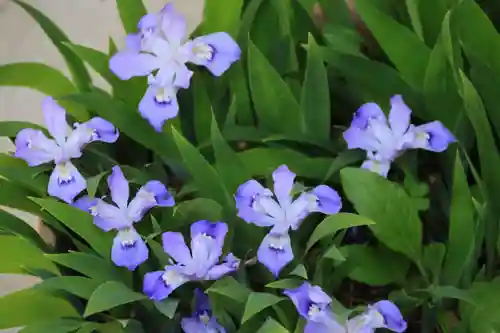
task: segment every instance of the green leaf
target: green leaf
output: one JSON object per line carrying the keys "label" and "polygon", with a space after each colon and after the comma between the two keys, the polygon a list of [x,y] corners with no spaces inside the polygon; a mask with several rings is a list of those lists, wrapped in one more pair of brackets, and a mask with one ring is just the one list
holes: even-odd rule
{"label": "green leaf", "polygon": [[391,249],[404,254],[416,262],[420,260],[421,254],[422,228],[418,213],[412,199],[399,184],[394,183],[373,172],[364,169],[344,168],[340,173],[343,186],[346,196],[354,205],[357,212],[376,222],[369,226],[379,240]]}
{"label": "green leaf", "polygon": [[[424,37],[422,23],[420,19],[419,5],[421,1],[419,0],[406,0],[406,5],[407,11],[410,17],[411,23],[414,31],[421,40],[424,40]],[[440,1],[435,1],[438,2]]]}
{"label": "green leaf", "polygon": [[88,278],[79,276],[58,276],[43,280],[41,283],[34,286],[33,288],[37,290],[48,290],[52,291],[57,290],[61,290],[85,299],[89,299],[93,292],[100,284],[98,280]]}
{"label": "green leaf", "polygon": [[195,183],[199,189],[203,197],[207,197],[213,199],[223,206],[228,207],[232,205],[232,201],[218,174],[214,169],[205,159],[196,148],[189,143],[184,137],[173,128],[172,129],[175,141],[184,161],[185,166],[189,171]]}
{"label": "green leaf", "polygon": [[289,279],[283,279],[269,283],[265,286],[266,288],[279,289],[293,289],[299,287],[303,282],[302,280],[287,278]]}
{"label": "green leaf", "polygon": [[[11,214],[0,209],[0,230],[8,232],[21,237],[30,241],[34,245],[41,249],[45,249],[47,245],[37,232],[25,221]],[[0,191],[5,189],[1,186],[0,186]],[[5,204],[1,201],[0,199],[0,204]],[[12,193],[5,192],[9,195]]]}
{"label": "green leaf", "polygon": [[0,298],[0,329],[10,328],[28,325],[44,321],[55,320],[64,317],[80,317],[78,313],[68,300],[53,296],[34,289],[26,289],[9,294]]}
{"label": "green leaf", "polygon": [[306,133],[319,141],[328,142],[330,138],[331,115],[330,102],[330,93],[329,89],[326,69],[320,49],[312,36],[313,35],[309,35],[307,66],[304,83],[302,90],[301,105],[304,116],[306,129]]}
{"label": "green leaf", "polygon": [[157,310],[159,311],[169,319],[173,319],[175,315],[175,313],[179,304],[179,299],[168,298],[162,301],[154,301],[154,304]]}
{"label": "green leaf", "polygon": [[438,283],[440,278],[443,261],[446,251],[446,246],[442,243],[431,243],[424,246],[423,252],[422,265],[431,273],[434,278],[434,282]]}
{"label": "green leaf", "polygon": [[247,299],[243,316],[241,320],[242,324],[254,316],[258,313],[269,307],[278,303],[284,299],[283,297],[279,297],[273,294],[265,293],[252,292]]}
{"label": "green leaf", "polygon": [[381,247],[374,247],[363,245],[348,245],[341,248],[342,252],[347,252],[347,261],[353,268],[349,273],[349,278],[356,281],[372,286],[382,286],[394,283],[404,283],[410,264],[407,258],[397,253]]}
{"label": "green leaf", "polygon": [[300,264],[299,264],[288,274],[290,275],[297,276],[307,280],[308,278],[307,270],[306,269],[304,265]]}
{"label": "green leaf", "polygon": [[[500,324],[500,318],[494,314],[499,313],[500,309],[500,278],[496,278],[495,280],[488,282],[476,282],[469,291],[469,295],[476,306],[463,307],[470,321],[469,323],[472,333],[476,333],[495,332],[496,327]],[[465,316],[463,312],[461,316]]]}
{"label": "green leaf", "polygon": [[[33,123],[20,121],[0,121],[0,136],[3,137],[8,137],[12,138],[16,136],[22,129],[29,128],[40,130],[47,132],[44,128],[39,125]],[[2,75],[0,73],[0,80],[2,79]]]}
{"label": "green leaf", "polygon": [[0,235],[0,252],[5,254],[0,262],[0,273],[19,274],[25,274],[25,268],[46,270],[55,274],[59,274],[59,271],[53,263],[45,257],[42,251],[29,241],[18,236],[6,235]]}
{"label": "green leaf", "polygon": [[83,322],[79,320],[71,319],[57,319],[53,320],[47,321],[30,325],[24,328],[19,331],[21,333],[48,333],[46,332],[55,333],[65,333],[72,332],[78,329],[82,326]]}
{"label": "green leaf", "polygon": [[212,114],[213,112],[211,102],[207,90],[207,81],[202,79],[204,77],[196,77],[193,81],[194,109],[194,128],[197,142],[200,144],[206,142],[210,140],[211,130]]}
{"label": "green leaf", "polygon": [[329,249],[325,252],[324,257],[325,258],[331,259],[335,261],[344,261],[346,260],[344,256],[340,250],[338,249],[336,245],[331,245]]}
{"label": "green leaf", "polygon": [[451,299],[456,299],[465,301],[474,305],[474,301],[469,295],[469,291],[459,289],[452,286],[430,286],[428,290],[429,293],[438,300],[446,298]]}
{"label": "green leaf", "polygon": [[124,28],[127,34],[136,33],[138,29],[137,26],[140,19],[148,13],[144,5],[142,0],[116,0],[117,8]]}
{"label": "green leaf", "polygon": [[235,280],[234,278],[228,276],[224,278],[219,280],[218,280],[208,288],[206,292],[209,294],[215,294],[223,296],[234,300],[239,303],[245,303],[250,293],[250,290]]}
{"label": "green leaf", "polygon": [[430,51],[422,40],[406,27],[400,24],[392,18],[378,9],[371,0],[356,0],[356,11],[360,16],[391,61],[409,84],[416,88],[421,88],[423,85],[425,72],[430,56]]}
{"label": "green leaf", "polygon": [[40,169],[29,167],[24,161],[8,155],[6,154],[0,154],[0,176],[14,183],[18,183],[26,188],[34,191],[40,195],[45,195],[48,181],[48,177],[40,173]]}
{"label": "green leaf", "polygon": [[93,293],[90,298],[85,309],[84,316],[85,318],[93,314],[105,311],[115,307],[137,301],[146,299],[145,295],[133,291],[121,283],[114,281],[108,281],[99,286]]}
{"label": "green leaf", "polygon": [[250,88],[256,112],[258,116],[260,124],[265,127],[278,133],[299,134],[304,132],[304,121],[300,106],[285,82],[265,57],[253,43],[249,42],[248,59]]}
{"label": "green leaf", "polygon": [[94,198],[96,194],[99,185],[102,179],[108,172],[108,170],[90,178],[87,178],[87,194],[92,198]]}
{"label": "green leaf", "polygon": [[57,25],[41,12],[32,6],[24,2],[15,0],[15,2],[25,10],[40,26],[56,47],[63,57],[79,90],[83,91],[88,90],[91,82],[91,79],[82,61],[68,48],[63,44],[70,41],[66,35]]}
{"label": "green leaf", "polygon": [[109,258],[112,241],[112,235],[104,232],[94,225],[91,215],[77,208],[65,203],[59,202],[53,199],[46,199],[32,198],[32,200],[66,226],[87,241],[90,246],[105,258]]}
{"label": "green leaf", "polygon": [[114,266],[111,262],[108,262],[97,256],[80,252],[70,252],[70,253],[46,255],[49,259],[58,264],[72,269],[97,281],[102,283],[103,282],[111,280],[116,281],[123,281],[130,277],[124,270]]}
{"label": "green leaf", "polygon": [[366,225],[371,225],[375,223],[371,220],[363,216],[347,213],[338,213],[327,217],[317,226],[308,240],[306,248],[306,252],[310,250],[318,241],[324,238],[329,236],[333,238],[336,232],[347,228]]}
{"label": "green leaf", "polygon": [[275,320],[270,317],[269,317],[256,333],[288,333],[290,332]]}
{"label": "green leaf", "polygon": [[215,201],[210,199],[202,198],[195,198],[195,199],[179,202],[174,208],[174,219],[177,225],[188,225],[194,221],[203,220],[217,221],[222,219],[222,206]]}
{"label": "green leaf", "polygon": [[[243,0],[225,1],[227,0],[206,0],[204,7],[203,32],[206,34],[223,31],[229,33],[231,36],[236,37],[240,24],[240,18],[243,5]],[[222,16],[221,13],[225,13]]]}

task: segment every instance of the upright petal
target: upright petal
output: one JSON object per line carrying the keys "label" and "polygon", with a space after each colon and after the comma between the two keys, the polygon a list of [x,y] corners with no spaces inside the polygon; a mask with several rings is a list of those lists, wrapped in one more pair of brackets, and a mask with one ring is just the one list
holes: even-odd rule
{"label": "upright petal", "polygon": [[215,239],[215,240],[219,247],[223,247],[225,237],[228,231],[228,227],[226,223],[220,222],[210,222],[205,220],[201,220],[192,224],[190,229],[191,233],[191,239],[195,238],[198,234],[203,234]]}
{"label": "upright petal", "polygon": [[444,127],[442,123],[438,121],[432,121],[434,122],[427,123],[423,125],[417,126],[410,130],[415,134],[414,140],[412,142],[406,143],[406,148],[419,148],[424,149],[435,152],[442,152],[447,149],[449,144],[454,142],[457,140],[453,135],[448,129]]}
{"label": "upright petal", "polygon": [[377,173],[386,178],[390,169],[390,162],[388,161],[379,161],[372,159],[368,159],[363,162],[361,168],[367,169],[376,173]]}
{"label": "upright petal", "polygon": [[179,109],[175,90],[173,87],[165,88],[159,87],[155,85],[150,85],[139,105],[139,112],[141,113],[142,117],[146,119],[157,132],[161,132],[164,122],[169,119],[174,118],[177,116]]}
{"label": "upright petal", "polygon": [[276,196],[281,207],[286,208],[292,201],[292,192],[296,175],[296,174],[290,171],[286,165],[281,165],[274,171],[272,175],[274,183],[274,192]]}
{"label": "upright petal", "polygon": [[[373,309],[377,311],[383,318],[383,326],[378,326],[386,328],[394,332],[400,333],[405,332],[407,328],[407,324],[402,315],[398,307],[393,303],[387,300],[383,300],[374,304],[372,309],[368,311],[368,315],[369,314],[373,313]],[[373,314],[373,316],[377,316],[377,314]],[[377,326],[373,328],[378,328]]]}
{"label": "upright petal", "polygon": [[143,186],[139,190],[128,206],[128,216],[135,222],[139,222],[150,209],[157,206],[164,207],[172,207],[175,203],[174,199],[165,186],[159,181],[154,180],[148,182]]}
{"label": "upright petal", "polygon": [[269,234],[265,236],[258,250],[257,256],[258,260],[268,268],[276,278],[283,267],[293,260],[294,255],[291,246],[291,242],[288,234],[281,234],[283,235],[269,233]]}
{"label": "upright petal", "polygon": [[111,257],[116,266],[125,267],[133,272],[137,267],[148,259],[149,252],[147,247],[140,235],[136,232],[134,228],[127,228],[119,231],[113,242]]}
{"label": "upright petal", "polygon": [[175,44],[180,45],[185,38],[187,33],[187,23],[185,17],[176,11],[172,3],[167,3],[160,12],[161,20],[161,25],[162,31],[167,40],[171,43]]}
{"label": "upright petal", "polygon": [[186,89],[190,87],[190,81],[194,73],[188,69],[188,68],[184,63],[176,66],[175,77],[173,84],[178,87]]}
{"label": "upright petal", "polygon": [[213,75],[218,76],[222,75],[234,62],[240,59],[241,54],[241,50],[237,43],[232,39],[230,35],[224,32],[217,32],[196,38],[192,43],[192,55],[191,62],[196,63],[194,64],[205,66]]}
{"label": "upright petal", "polygon": [[[206,330],[206,325],[200,321],[198,317],[189,317],[185,318],[182,318],[181,323],[181,327],[184,333],[197,333],[210,332]],[[213,331],[216,332],[218,331]]]}
{"label": "upright petal", "polygon": [[168,297],[172,292],[183,284],[189,281],[187,277],[181,273],[181,267],[177,266],[166,266],[164,271],[158,271],[145,274],[143,291],[150,299],[160,301]]}
{"label": "upright petal", "polygon": [[402,136],[408,129],[410,125],[411,110],[405,103],[401,95],[397,95],[392,97],[390,101],[391,105],[391,109],[389,115],[389,123],[393,132],[398,136]]}
{"label": "upright petal", "polygon": [[191,242],[192,262],[186,268],[186,272],[191,275],[194,275],[200,279],[205,277],[210,269],[218,262],[222,252],[222,244],[220,243],[214,238],[206,234],[197,234],[196,236],[192,237]]}
{"label": "upright petal", "polygon": [[351,124],[351,126],[356,127],[360,129],[366,129],[368,126],[370,121],[373,120],[382,122],[386,122],[386,117],[384,113],[380,107],[375,103],[370,102],[362,105],[356,112],[353,117]]}
{"label": "upright petal", "polygon": [[62,164],[57,164],[49,179],[48,190],[49,195],[56,197],[68,203],[72,202],[74,198],[86,188],[86,181],[76,168],[70,161]]}
{"label": "upright petal", "polygon": [[310,319],[308,314],[311,301],[309,295],[309,291],[312,286],[309,282],[304,282],[300,287],[293,289],[286,289],[283,293],[288,297],[289,297],[294,304],[299,314],[306,319]]}
{"label": "upright petal", "polygon": [[329,186],[324,185],[320,185],[316,187],[310,192],[316,197],[316,207],[313,209],[324,214],[335,214],[339,212],[342,206],[341,198],[337,192]]}
{"label": "upright petal", "polygon": [[119,166],[113,166],[111,175],[107,179],[108,186],[111,192],[111,197],[113,201],[120,209],[124,210],[127,208],[129,197],[129,184]]}
{"label": "upright petal", "polygon": [[16,150],[15,152],[15,156],[24,160],[28,163],[29,166],[35,166],[49,162],[57,158],[60,153],[60,149],[54,140],[49,139],[44,135],[42,131],[27,128],[20,131],[17,135],[15,141]]}
{"label": "upright petal", "polygon": [[119,133],[117,129],[113,124],[106,120],[99,117],[95,117],[83,124],[91,130],[91,135],[90,142],[96,141],[100,141],[108,143],[112,143],[116,142],[119,136]]}
{"label": "upright petal", "polygon": [[[348,332],[340,325],[337,326],[332,329],[332,327],[324,323],[320,322],[316,322],[309,320],[306,324],[304,328],[304,333],[350,333],[350,331]],[[363,332],[352,332],[355,333],[365,333]]]}
{"label": "upright petal", "polygon": [[178,232],[166,232],[162,234],[163,247],[164,251],[172,258],[177,262],[181,264],[186,265],[191,262],[191,255],[190,251],[185,242],[184,238],[182,234]]}
{"label": "upright petal", "polygon": [[353,125],[343,133],[343,137],[347,144],[347,149],[357,149],[357,148],[368,151],[374,151],[379,150],[380,144],[376,137],[369,131],[361,129]]}
{"label": "upright petal", "polygon": [[109,62],[110,70],[122,80],[127,80],[137,76],[147,76],[160,67],[160,60],[155,56],[151,54],[135,52],[128,50],[123,50],[114,55]]}
{"label": "upright petal", "polygon": [[66,120],[66,111],[60,106],[57,103],[52,97],[46,97],[42,103],[42,107],[45,121],[47,128],[49,132],[59,145],[63,145],[65,141],[70,129],[68,124]]}
{"label": "upright petal", "polygon": [[132,222],[127,217],[124,211],[116,207],[105,202],[101,199],[96,199],[95,209],[91,213],[94,217],[94,224],[103,230],[107,232],[113,229],[119,230],[126,229],[132,226]]}

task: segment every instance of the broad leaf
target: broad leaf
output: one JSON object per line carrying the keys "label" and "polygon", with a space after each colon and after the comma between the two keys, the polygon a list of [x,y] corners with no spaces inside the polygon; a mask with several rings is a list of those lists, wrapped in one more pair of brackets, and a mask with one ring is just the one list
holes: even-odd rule
{"label": "broad leaf", "polygon": [[[30,241],[34,245],[41,249],[45,249],[47,245],[37,232],[28,223],[14,215],[0,209],[0,230],[8,232],[21,237]],[[0,191],[5,190],[0,184]],[[5,192],[9,195],[12,193]],[[0,204],[4,204],[4,203],[0,201]]]}
{"label": "broad leaf", "polygon": [[215,201],[211,199],[201,198],[195,198],[195,199],[183,201],[178,204],[174,207],[174,219],[176,225],[188,225],[195,221],[201,220],[203,219],[213,221],[217,221],[222,219],[222,206]]}
{"label": "broad leaf", "polygon": [[[18,236],[8,235],[0,235],[0,252],[4,254],[2,259],[0,262],[0,273],[19,274],[25,274],[25,268],[40,270],[45,270],[59,275],[59,271],[57,268],[50,260],[45,257],[43,252],[33,244],[27,240]],[[1,228],[1,222],[0,220],[0,230]]]}
{"label": "broad leaf", "polygon": [[121,305],[137,301],[146,299],[145,295],[133,291],[126,286],[118,282],[112,281],[108,281],[99,286],[93,293],[90,298],[85,309],[84,318],[99,312],[102,312]]}
{"label": "broad leaf", "polygon": [[285,298],[268,293],[264,293],[252,292],[248,297],[246,303],[244,313],[241,322],[243,323],[250,319],[258,313],[269,307],[278,303]]}
{"label": "broad leaf", "polygon": [[55,291],[64,291],[77,296],[85,299],[89,299],[93,292],[100,284],[99,280],[96,280],[84,277],[78,276],[59,276],[46,279],[41,282],[33,287],[35,289]]}
{"label": "broad leaf", "polygon": [[304,282],[298,279],[294,279],[288,278],[289,279],[285,279],[279,280],[269,283],[265,286],[266,288],[279,289],[293,289],[298,287]]}
{"label": "broad leaf", "polygon": [[[223,31],[228,33],[234,37],[236,37],[240,24],[240,18],[244,0],[238,0],[230,1],[222,0],[206,0],[204,6],[204,17],[202,30],[205,34]],[[224,16],[220,14],[224,12]]]}
{"label": "broad leaf", "polygon": [[80,328],[84,322],[80,320],[70,319],[55,319],[57,320],[44,321],[39,323],[33,324],[21,329],[20,333],[48,333],[46,332],[55,333],[65,333],[72,332]]}
{"label": "broad leaf", "polygon": [[495,280],[488,282],[476,282],[469,291],[469,295],[476,306],[472,306],[464,307],[462,315],[463,317],[467,312],[467,315],[472,333],[477,333],[494,332],[500,323],[500,318],[492,314],[499,313],[500,312],[500,278],[496,278]]}
{"label": "broad leaf", "polygon": [[257,332],[258,333],[288,333],[290,332],[275,320],[270,317],[266,320],[266,321],[260,328]]}
{"label": "broad leaf", "polygon": [[154,304],[157,310],[159,311],[169,319],[173,319],[175,315],[175,313],[179,304],[179,299],[168,298],[161,301],[154,301]]}
{"label": "broad leaf", "polygon": [[[40,130],[41,130],[45,132],[47,131],[42,127],[40,125],[28,122],[20,121],[0,121],[0,136],[4,137],[8,137],[12,138],[16,136],[22,129],[29,128]],[[1,73],[0,75],[0,80],[1,78]]]}
{"label": "broad leaf", "polygon": [[209,288],[205,291],[209,294],[215,294],[223,296],[231,299],[239,303],[245,303],[250,293],[250,290],[238,282],[233,278],[229,276],[217,281]]}
{"label": "broad leaf", "polygon": [[35,191],[38,195],[44,196],[47,190],[48,176],[41,174],[41,167],[29,167],[23,160],[4,154],[0,154],[0,176],[14,183],[17,183],[28,189]]}

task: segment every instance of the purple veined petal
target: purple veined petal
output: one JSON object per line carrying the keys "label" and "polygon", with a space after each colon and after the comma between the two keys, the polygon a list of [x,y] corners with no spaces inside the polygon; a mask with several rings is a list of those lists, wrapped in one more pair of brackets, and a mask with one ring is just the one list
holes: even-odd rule
{"label": "purple veined petal", "polygon": [[143,292],[152,300],[160,301],[166,298],[176,289],[190,280],[187,277],[181,273],[179,266],[166,266],[164,271],[160,271],[148,273],[145,275],[144,280]]}
{"label": "purple veined petal", "polygon": [[175,90],[173,87],[163,88],[154,85],[148,86],[148,88],[144,96],[139,105],[139,112],[141,113],[142,117],[146,119],[157,132],[162,132],[162,128],[165,121],[169,119],[174,118],[177,116],[179,109]]}
{"label": "purple veined petal", "polygon": [[17,135],[15,141],[16,150],[15,153],[15,157],[25,160],[29,166],[37,166],[52,161],[61,155],[60,148],[55,141],[47,138],[42,131],[27,128],[20,131]]}
{"label": "purple veined petal", "polygon": [[343,133],[343,137],[347,144],[347,149],[357,149],[357,148],[368,151],[375,151],[379,149],[380,144],[376,137],[369,131],[361,129],[352,125]]}
{"label": "purple veined petal", "polygon": [[291,299],[300,315],[308,320],[308,314],[310,303],[311,303],[309,295],[309,289],[311,288],[311,284],[309,282],[305,282],[297,288],[293,289],[287,289],[282,292]]}
{"label": "purple veined petal", "polygon": [[95,207],[91,213],[94,217],[94,224],[98,227],[107,232],[114,229],[119,230],[126,229],[132,226],[132,222],[127,217],[124,211],[113,205],[108,204],[101,199],[96,199]]}
{"label": "purple veined petal", "polygon": [[299,197],[292,202],[292,204],[287,207],[285,215],[286,217],[284,224],[281,220],[274,225],[272,232],[281,233],[288,232],[288,229],[297,230],[300,226],[303,221],[313,210],[317,205],[317,199],[315,196],[308,193],[302,193]]}
{"label": "purple veined petal", "polygon": [[197,288],[194,293],[195,299],[195,309],[194,314],[202,313],[211,311],[211,307],[210,302],[208,295],[204,293],[201,289]]}
{"label": "purple veined petal", "polygon": [[122,267],[126,267],[128,270],[133,271],[141,264],[147,260],[149,255],[149,251],[144,241],[141,237],[135,230],[136,229],[130,227],[119,231],[116,237],[114,238],[111,253],[112,260],[116,266]]}
{"label": "purple veined petal", "polygon": [[186,38],[187,32],[187,23],[185,17],[176,11],[172,3],[167,3],[160,12],[161,24],[161,28],[164,35],[169,42],[178,45]]}
{"label": "purple veined petal", "polygon": [[321,304],[321,305],[325,306],[329,305],[332,301],[331,297],[324,292],[319,286],[310,286],[309,291],[308,289],[308,294],[311,301],[317,304]]}
{"label": "purple veined petal", "polygon": [[296,174],[290,171],[286,165],[281,165],[274,171],[272,175],[274,183],[274,192],[277,198],[280,205],[284,208],[289,205],[292,201],[292,191]]}
{"label": "purple veined petal", "polygon": [[90,212],[91,208],[96,206],[97,204],[97,199],[92,198],[86,194],[75,201],[72,205],[73,206],[83,211],[91,213]]}
{"label": "purple veined petal", "polygon": [[324,185],[320,185],[316,187],[310,192],[316,197],[316,206],[314,210],[320,212],[324,214],[335,214],[339,212],[342,206],[341,198],[337,192],[329,186]]}
{"label": "purple veined petal", "polygon": [[[407,328],[407,324],[402,315],[398,307],[393,303],[387,300],[383,300],[374,304],[372,308],[368,312],[370,315],[372,309],[376,310],[376,311],[383,319],[383,327],[388,329],[394,332],[400,333],[405,332]],[[378,328],[377,326],[373,328]],[[376,316],[376,314],[373,315]]]}
{"label": "purple veined petal", "polygon": [[91,135],[90,142],[99,141],[108,143],[112,143],[116,142],[119,136],[119,133],[117,129],[113,124],[102,118],[98,117],[94,117],[82,125],[87,126],[91,131]]}
{"label": "purple veined petal", "polygon": [[128,50],[123,50],[112,56],[109,62],[109,66],[111,71],[122,80],[127,80],[137,76],[147,76],[160,67],[161,63],[157,57],[151,54],[141,53]]}
{"label": "purple veined petal", "polygon": [[386,178],[390,169],[390,162],[388,161],[379,161],[372,159],[367,159],[362,163],[361,168],[367,169],[380,175]]}
{"label": "purple veined petal", "polygon": [[127,215],[135,222],[141,221],[146,213],[155,206],[166,207],[170,207],[174,206],[175,202],[174,198],[170,194],[165,186],[160,182],[156,180],[147,182],[144,186],[142,186],[139,190],[128,206]]}
{"label": "purple veined petal", "polygon": [[124,210],[127,208],[129,197],[129,184],[119,166],[115,166],[112,168],[112,172],[109,177],[108,175],[107,182],[111,193],[111,197],[113,201],[120,209]]}
{"label": "purple veined petal", "polygon": [[363,130],[367,128],[371,120],[379,121],[384,123],[387,121],[384,113],[380,107],[375,103],[369,102],[371,103],[366,103],[361,106],[355,113],[352,120],[351,125],[352,126]]}
{"label": "purple veined petal", "polygon": [[390,101],[391,105],[391,109],[389,115],[389,123],[392,130],[397,136],[402,136],[408,129],[410,125],[411,110],[405,103],[401,95],[394,95]]}
{"label": "purple veined petal", "polygon": [[285,209],[276,202],[272,197],[268,196],[259,196],[254,200],[253,208],[256,212],[268,215],[278,221],[282,221],[286,219],[285,213]]}
{"label": "purple veined petal", "polygon": [[239,186],[234,197],[236,203],[236,207],[238,211],[237,215],[246,222],[254,224],[261,227],[268,227],[274,225],[275,219],[263,212],[255,211],[255,200],[261,196],[265,196],[269,197],[272,196],[272,192],[253,179],[252,179]]}
{"label": "purple veined petal", "polygon": [[49,195],[56,197],[68,203],[72,203],[73,199],[86,188],[86,181],[76,168],[71,162],[65,162],[67,163],[57,164],[50,177],[48,187],[48,191]]}
{"label": "purple veined petal", "polygon": [[191,51],[192,53],[191,62],[204,66],[215,76],[220,76],[236,61],[240,59],[241,54],[241,50],[237,43],[232,38],[230,35],[224,32],[218,32],[199,37],[193,40]]}
{"label": "purple veined petal", "polygon": [[42,103],[42,107],[44,116],[44,120],[47,126],[48,131],[59,145],[62,146],[66,140],[70,130],[70,128],[66,120],[66,111],[60,106],[57,103],[52,97],[46,97]]}
{"label": "purple veined petal", "polygon": [[441,122],[437,121],[433,121],[419,126],[414,127],[411,131],[416,134],[412,142],[406,143],[406,148],[419,148],[424,149],[435,152],[441,152],[445,151],[448,147],[448,145],[456,141],[456,139],[453,135]]}
{"label": "purple veined petal", "polygon": [[199,318],[198,317],[194,318],[192,317],[186,317],[181,320],[181,327],[184,333],[196,333],[207,332],[205,324],[201,322]]}
{"label": "purple veined petal", "polygon": [[185,242],[184,238],[182,234],[178,232],[166,232],[162,234],[163,248],[166,253],[178,263],[185,265],[189,264],[192,260],[190,251]]}
{"label": "purple veined petal", "polygon": [[258,261],[265,265],[273,274],[276,278],[278,276],[280,271],[290,262],[293,260],[294,256],[291,246],[291,242],[288,234],[281,234],[283,235],[268,233],[264,238],[260,246],[259,247],[257,255]]}
{"label": "purple veined petal", "polygon": [[213,223],[206,220],[201,220],[192,224],[190,230],[191,235],[191,239],[192,239],[201,234],[208,236],[214,239],[220,248],[224,247],[223,246],[225,237],[228,231],[228,227],[226,223],[220,222],[215,222]]}

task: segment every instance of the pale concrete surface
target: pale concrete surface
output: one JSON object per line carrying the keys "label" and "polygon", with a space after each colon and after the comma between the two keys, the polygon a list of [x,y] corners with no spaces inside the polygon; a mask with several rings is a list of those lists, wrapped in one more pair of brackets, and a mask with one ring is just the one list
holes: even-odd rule
{"label": "pale concrete surface", "polygon": [[[124,34],[114,0],[23,0],[41,10],[64,30],[72,42],[92,47],[96,49],[106,51],[108,47],[108,37],[112,36],[117,45],[121,46],[124,42]],[[0,64],[26,61],[31,62],[41,62],[59,69],[68,76],[68,71],[62,58],[56,49],[35,22],[20,8],[9,0],[0,0]],[[40,103],[44,96],[36,91],[20,88],[0,87],[0,120],[22,120],[38,123],[42,122]],[[178,10],[186,15],[190,29],[194,29],[201,19],[203,7],[203,0],[172,0]],[[0,275],[0,296],[30,285],[34,281],[28,277]],[[150,11],[157,11],[168,1],[164,0],[143,0]],[[3,140],[0,144],[0,151],[9,150],[13,147]],[[32,223],[33,219],[21,213],[22,218]],[[0,330],[0,333],[14,332],[14,330]],[[103,80],[97,80],[102,84]]]}

